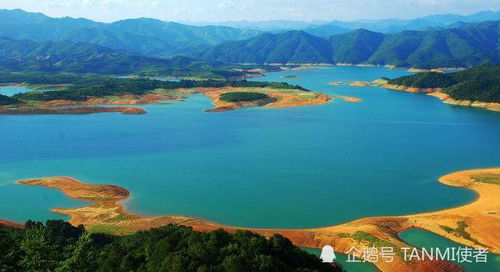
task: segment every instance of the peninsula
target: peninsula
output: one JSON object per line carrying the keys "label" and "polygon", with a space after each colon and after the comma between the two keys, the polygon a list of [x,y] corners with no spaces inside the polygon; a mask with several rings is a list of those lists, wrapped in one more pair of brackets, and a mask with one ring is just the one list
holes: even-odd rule
{"label": "peninsula", "polygon": [[427,72],[388,80],[386,79],[376,81],[371,83],[385,88],[416,93],[422,93],[439,98],[445,103],[455,105],[476,107],[494,111],[500,111],[500,65],[487,64],[461,71],[450,73]]}
{"label": "peninsula", "polygon": [[[265,107],[292,107],[325,104],[334,98],[342,98],[346,101],[357,101],[356,99],[337,96],[330,96],[285,83],[263,82],[240,80],[194,80],[166,81],[143,78],[116,78],[93,76],[83,76],[71,74],[60,74],[56,75],[35,73],[2,73],[0,77],[0,83],[5,85],[20,84],[33,88],[38,88],[41,84],[47,89],[55,88],[57,90],[45,91],[36,91],[18,94],[11,97],[0,95],[0,114],[79,114],[109,112],[120,112],[126,114],[141,114],[146,113],[144,109],[132,105],[162,104],[167,105],[169,101],[183,101],[186,95],[200,93],[211,98],[216,108],[207,110],[209,112],[227,111],[239,108],[256,106]],[[104,105],[111,105],[114,107],[101,107]]]}
{"label": "peninsula", "polygon": [[497,197],[500,193],[500,168],[490,168],[455,172],[442,177],[438,180],[445,185],[466,188],[477,193],[477,199],[473,202],[460,207],[431,212],[400,216],[378,217],[365,218],[333,226],[309,229],[252,229],[222,225],[202,219],[178,215],[160,216],[143,216],[127,212],[119,202],[129,197],[130,192],[118,186],[86,184],[68,177],[55,177],[21,180],[19,184],[44,186],[60,190],[68,196],[74,199],[86,201],[91,204],[78,208],[56,208],[51,211],[72,217],[69,221],[72,225],[84,225],[89,231],[122,234],[173,224],[189,226],[198,231],[209,231],[221,228],[228,231],[249,230],[269,237],[276,233],[283,235],[299,246],[317,248],[327,244],[333,245],[338,252],[345,253],[353,246],[361,250],[368,247],[394,247],[396,255],[393,262],[378,261],[374,263],[381,271],[461,271],[458,266],[442,261],[407,261],[403,259],[400,248],[411,247],[398,237],[398,233],[411,228],[421,228],[438,234],[458,243],[476,248],[487,248],[493,253],[500,254],[500,234],[494,228],[500,224],[500,201]]}

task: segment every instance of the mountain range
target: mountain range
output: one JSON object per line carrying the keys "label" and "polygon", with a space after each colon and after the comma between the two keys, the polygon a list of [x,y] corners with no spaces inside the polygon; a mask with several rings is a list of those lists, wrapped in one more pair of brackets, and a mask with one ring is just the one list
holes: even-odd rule
{"label": "mountain range", "polygon": [[56,72],[85,73],[109,75],[127,75],[132,74],[141,75],[182,76],[220,78],[242,77],[247,72],[235,70],[239,65],[226,64],[213,61],[204,61],[180,56],[169,59],[154,58],[92,44],[61,41],[51,41],[39,42],[28,40],[15,40],[8,38],[0,38],[0,70],[11,71],[33,71]]}
{"label": "mountain range", "polygon": [[406,31],[390,34],[379,33],[363,29],[359,29],[348,33],[335,35],[326,38],[314,36],[304,31],[290,31],[276,34],[266,33],[247,40],[226,42],[206,50],[201,50],[189,55],[200,59],[234,63],[340,63],[408,66],[425,68],[442,67],[458,67],[475,65],[485,62],[500,62],[499,29],[500,21],[488,21],[486,22],[466,24],[459,27],[441,30],[419,31]]}
{"label": "mountain range", "polygon": [[149,56],[166,58],[191,51],[210,47],[225,41],[246,39],[258,35],[261,31],[251,30],[242,30],[230,27],[220,26],[193,26],[147,18],[121,20],[113,23],[102,23],[80,18],[65,17],[61,18],[52,18],[39,13],[31,13],[17,9],[15,10],[0,10],[0,36],[16,39],[27,39],[35,41],[67,41],[91,43],[115,49],[124,50]]}
{"label": "mountain range", "polygon": [[[415,25],[444,24],[455,22],[452,28],[425,30],[407,30],[395,33],[385,33],[362,29],[350,30],[351,27],[367,25],[373,28],[377,25],[389,26],[392,22],[404,28],[405,24],[400,20],[361,21],[338,24],[327,24],[329,31],[334,32],[343,28],[346,32],[325,37],[312,35],[309,26],[305,31],[299,30],[271,32],[222,26],[195,26],[144,18],[123,20],[112,23],[102,23],[80,18],[52,18],[40,13],[31,13],[20,10],[0,10],[0,38],[0,69],[31,69],[47,71],[62,71],[109,74],[141,73],[146,74],[162,72],[168,76],[185,72],[190,75],[232,76],[240,63],[264,64],[269,63],[340,63],[409,66],[426,68],[443,67],[470,66],[485,62],[499,63],[499,21],[490,21],[478,23],[457,23],[456,20],[467,21],[499,17],[499,12],[487,11],[468,16],[450,15],[430,16],[408,21],[405,26]],[[293,21],[272,21],[287,26],[294,26]],[[173,56],[186,56],[171,61]]]}
{"label": "mountain range", "polygon": [[333,21],[317,25],[312,25],[305,28],[303,30],[313,35],[327,37],[332,35],[346,33],[358,29],[364,29],[376,32],[387,33],[385,34],[401,32],[408,30],[436,30],[456,27],[465,23],[474,23],[486,21],[493,21],[500,20],[500,11],[482,11],[469,15],[443,14],[426,16],[408,20],[396,19],[365,20],[349,21]]}
{"label": "mountain range", "polygon": [[213,23],[208,22],[194,23],[197,25],[205,25],[209,24],[221,26],[228,26],[241,29],[265,31],[268,32],[282,32],[292,30],[302,30],[313,35],[327,37],[336,34],[343,34],[360,28],[383,33],[394,33],[409,30],[422,30],[441,29],[448,28],[456,24],[500,20],[500,11],[494,11],[487,10],[468,15],[444,14],[426,16],[413,19],[380,19],[345,21],[315,21],[311,22],[287,20],[276,20],[252,22],[248,21],[236,21]]}

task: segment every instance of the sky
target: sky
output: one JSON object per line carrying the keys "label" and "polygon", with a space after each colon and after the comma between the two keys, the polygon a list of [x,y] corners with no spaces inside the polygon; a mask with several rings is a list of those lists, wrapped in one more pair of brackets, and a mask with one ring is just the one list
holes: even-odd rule
{"label": "sky", "polygon": [[448,13],[459,14],[469,14],[484,10],[498,10],[500,6],[500,0],[238,0],[98,0],[0,0],[0,8],[9,9],[19,8],[30,12],[41,12],[52,17],[83,17],[97,21],[108,22],[129,18],[149,17],[168,21],[201,22],[250,21],[287,20],[313,21],[318,20],[344,20],[394,18],[408,19],[427,15]]}

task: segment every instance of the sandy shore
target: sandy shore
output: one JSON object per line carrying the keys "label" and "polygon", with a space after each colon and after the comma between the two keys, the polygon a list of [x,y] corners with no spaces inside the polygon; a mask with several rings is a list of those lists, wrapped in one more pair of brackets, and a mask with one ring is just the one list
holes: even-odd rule
{"label": "sandy shore", "polygon": [[398,85],[388,84],[386,80],[379,79],[371,82],[356,81],[348,82],[330,82],[330,85],[336,85],[349,84],[356,87],[376,86],[388,89],[413,93],[424,93],[430,96],[438,98],[447,104],[459,106],[463,106],[480,108],[493,111],[500,111],[500,103],[490,102],[485,102],[466,100],[457,100],[452,98],[447,94],[443,92],[443,88],[424,88],[410,87]]}
{"label": "sandy shore", "polygon": [[[129,94],[117,96],[99,97],[90,97],[84,101],[58,100],[46,101],[27,104],[12,105],[0,106],[0,114],[16,114],[20,115],[27,114],[86,114],[108,112],[118,112],[124,114],[143,114],[147,112],[142,108],[136,106],[138,105],[169,105],[168,101],[184,101],[186,95],[198,94],[202,94],[210,98],[215,107],[212,109],[207,109],[207,112],[216,112],[232,110],[247,107],[279,108],[284,107],[296,107],[327,104],[332,99],[338,97],[343,98],[348,102],[359,102],[360,99],[348,97],[330,96],[319,92],[315,92],[298,89],[285,89],[245,87],[225,87],[221,88],[203,88],[181,89],[168,90],[164,89],[158,89],[143,95],[135,95]],[[269,98],[259,100],[243,102],[228,102],[220,100],[220,96],[228,92],[254,92],[263,93],[269,96]],[[114,106],[112,107],[102,107],[102,105]]]}
{"label": "sandy shore", "polygon": [[[353,246],[360,250],[371,247],[387,246],[397,248],[412,247],[399,239],[398,233],[411,228],[421,228],[438,234],[461,244],[476,248],[484,247],[496,254],[500,253],[500,200],[500,168],[461,171],[441,177],[439,181],[445,185],[466,188],[476,192],[478,197],[475,201],[464,206],[438,211],[403,216],[381,217],[369,217],[334,226],[309,229],[252,229],[227,226],[196,218],[175,215],[147,217],[127,212],[118,202],[129,197],[130,193],[126,189],[116,186],[86,184],[67,177],[56,177],[22,180],[19,184],[44,186],[60,190],[72,198],[92,203],[86,207],[68,209],[56,208],[53,212],[71,216],[69,222],[74,225],[84,224],[90,231],[103,231],[118,234],[157,227],[167,224],[180,224],[190,226],[199,231],[208,231],[222,228],[231,231],[239,229],[247,229],[267,236],[278,233],[287,237],[299,246],[319,248],[327,244],[333,245],[338,252],[345,253]],[[381,271],[461,271],[458,266],[442,261],[405,261],[400,254],[396,254],[393,262],[378,261],[374,263]]]}
{"label": "sandy shore", "polygon": [[[210,98],[215,108],[207,110],[209,112],[214,112],[227,111],[247,107],[279,108],[290,107],[298,107],[316,105],[321,105],[329,103],[336,96],[329,96],[322,93],[302,90],[298,89],[282,89],[264,88],[226,87],[224,88],[197,88],[197,91]],[[221,95],[230,92],[254,92],[266,94],[269,98],[251,101],[241,102],[227,102],[220,99]],[[352,101],[344,100],[350,102]]]}

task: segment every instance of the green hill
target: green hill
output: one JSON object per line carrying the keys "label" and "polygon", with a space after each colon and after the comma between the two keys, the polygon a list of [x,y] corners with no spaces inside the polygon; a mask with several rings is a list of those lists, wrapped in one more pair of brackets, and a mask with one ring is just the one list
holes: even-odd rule
{"label": "green hill", "polygon": [[23,229],[0,226],[0,271],[35,271],[124,272],[138,271],[207,272],[227,271],[250,272],[339,272],[343,269],[322,262],[319,258],[296,247],[287,239],[279,235],[274,235],[267,239],[262,236],[246,231],[238,231],[231,233],[220,230],[204,233],[194,231],[189,227],[171,225],[123,236],[115,236],[87,232],[82,226],[74,227],[63,221],[49,221],[45,224],[28,221]]}
{"label": "green hill", "polygon": [[0,94],[0,105],[10,105],[20,103],[20,101],[16,99]]}
{"label": "green hill", "polygon": [[237,65],[225,64],[217,62],[196,60],[188,57],[175,57],[171,59],[165,59],[153,58],[91,44],[68,42],[37,42],[26,40],[14,40],[7,38],[0,38],[0,70],[13,71],[32,71],[55,72],[86,73],[108,75],[127,75],[131,74],[140,75],[171,76],[176,76],[210,78],[227,78],[243,76],[246,72],[233,70],[244,68]]}
{"label": "green hill", "polygon": [[273,34],[267,33],[248,40],[242,41],[228,42],[212,48],[206,51],[202,51],[192,55],[204,59],[233,63],[272,63],[277,62],[302,63],[313,62],[318,63],[331,61],[331,47],[328,41],[311,35],[301,31],[290,31],[285,33]]}
{"label": "green hill", "polygon": [[476,65],[486,61],[490,61],[496,63],[500,62],[499,56],[498,45],[499,34],[498,29],[500,21],[490,21],[481,23],[466,25],[459,28],[441,30],[423,31],[406,31],[394,34],[386,35],[383,42],[380,46],[367,62],[373,64],[383,65],[388,64],[393,64],[399,66],[408,66],[425,68],[446,67],[460,67]]}
{"label": "green hill", "polygon": [[194,26],[145,18],[123,20],[112,23],[100,23],[85,19],[68,17],[60,18],[52,18],[39,13],[32,13],[19,10],[0,10],[0,37],[7,37],[18,40],[25,39],[41,42],[50,41],[67,41],[87,43],[99,45],[114,49],[124,50],[149,56],[166,58],[195,50],[206,49],[213,45],[219,44],[225,41],[247,39],[262,33],[255,30],[242,30],[230,27],[220,26]]}
{"label": "green hill", "polygon": [[292,31],[276,34],[267,33],[244,41],[226,42],[207,50],[202,50],[189,55],[205,59],[236,63],[341,63],[407,66],[424,68],[447,67],[461,67],[477,65],[487,61],[495,63],[500,62],[498,41],[500,36],[498,29],[500,21],[491,21],[481,23],[467,24],[451,29],[423,31],[408,31],[392,34],[384,34],[361,29],[345,34],[334,35],[328,38],[319,38],[301,31]]}
{"label": "green hill", "polygon": [[414,75],[402,77],[387,81],[391,84],[411,87],[426,88],[444,88],[443,92],[449,94],[453,99],[486,102],[495,102],[500,103],[500,65],[485,64],[463,71],[451,73],[422,73]]}
{"label": "green hill", "polygon": [[329,38],[333,52],[333,56],[332,61],[336,63],[362,63],[367,61],[374,53],[380,45],[384,38],[384,34],[369,31],[364,29],[361,29],[345,34],[336,35]]}

